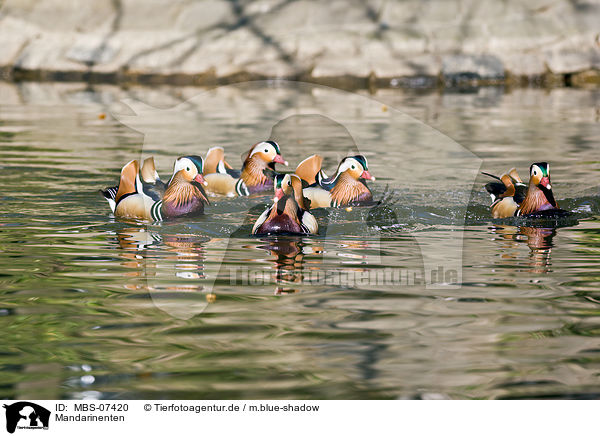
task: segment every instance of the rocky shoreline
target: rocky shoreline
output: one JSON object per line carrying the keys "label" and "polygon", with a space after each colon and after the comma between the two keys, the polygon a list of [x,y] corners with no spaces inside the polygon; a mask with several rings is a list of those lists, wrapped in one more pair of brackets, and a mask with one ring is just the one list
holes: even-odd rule
{"label": "rocky shoreline", "polygon": [[36,1],[6,1],[0,10],[0,75],[4,80],[77,81],[100,83],[214,86],[249,80],[276,79],[297,80],[348,89],[407,88],[425,88],[493,85],[524,86],[600,86],[600,0],[469,1],[465,0],[350,1],[262,0],[248,2],[219,0],[192,2],[183,1],[99,0],[79,9],[66,0],[40,0]]}

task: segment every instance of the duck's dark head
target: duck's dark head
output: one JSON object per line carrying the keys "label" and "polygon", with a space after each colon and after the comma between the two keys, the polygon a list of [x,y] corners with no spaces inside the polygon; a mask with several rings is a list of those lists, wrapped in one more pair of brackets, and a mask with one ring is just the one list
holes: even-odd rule
{"label": "duck's dark head", "polygon": [[194,155],[180,157],[176,160],[174,165],[173,174],[169,183],[179,174],[182,179],[191,183],[196,183],[207,186],[207,182],[203,178],[204,161],[202,157]]}
{"label": "duck's dark head", "polygon": [[[280,180],[280,185],[281,197],[277,197],[278,191],[276,187],[276,195],[273,202],[278,202],[284,195],[294,199],[300,208],[307,211],[310,207],[310,202],[303,194],[303,185],[301,178],[295,174],[281,174],[278,176],[282,176]],[[274,182],[277,183],[278,179],[277,177]]]}
{"label": "duck's dark head", "polygon": [[531,165],[530,170],[530,186],[533,185],[540,189],[544,194],[549,203],[556,208],[556,202],[553,195],[551,183],[550,179],[549,164],[546,162],[539,162]]}
{"label": "duck's dark head", "polygon": [[288,162],[284,160],[281,154],[280,149],[278,144],[274,141],[268,140],[270,141],[265,141],[255,144],[249,153],[246,159],[247,160],[251,158],[257,158],[261,160],[271,168],[274,169],[274,164],[279,163],[287,166]]}
{"label": "duck's dark head", "polygon": [[274,188],[274,201],[277,201],[281,199],[284,195],[283,185],[283,181],[286,175],[287,174],[276,173],[278,174],[274,174],[273,180]]}
{"label": "duck's dark head", "polygon": [[374,181],[375,177],[370,174],[368,170],[368,166],[367,159],[362,155],[357,155],[355,156],[350,156],[346,157],[341,161],[337,171],[336,177],[340,175],[345,172],[356,180],[361,179]]}

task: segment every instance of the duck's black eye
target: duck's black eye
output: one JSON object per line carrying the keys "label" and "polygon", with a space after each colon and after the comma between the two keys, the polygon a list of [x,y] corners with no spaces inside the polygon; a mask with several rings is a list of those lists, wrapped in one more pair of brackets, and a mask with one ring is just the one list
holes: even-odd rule
{"label": "duck's black eye", "polygon": [[351,168],[353,170],[356,168],[353,164]]}
{"label": "duck's black eye", "polygon": [[533,173],[534,176],[537,176],[537,170],[534,170]]}
{"label": "duck's black eye", "polygon": [[265,149],[264,152],[267,153],[268,153],[268,149]]}
{"label": "duck's black eye", "polygon": [[186,171],[189,172],[190,170],[190,168],[188,167],[186,167]]}

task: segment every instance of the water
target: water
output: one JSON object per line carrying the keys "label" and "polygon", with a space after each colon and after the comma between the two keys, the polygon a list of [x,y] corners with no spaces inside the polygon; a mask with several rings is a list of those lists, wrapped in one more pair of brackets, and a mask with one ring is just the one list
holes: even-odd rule
{"label": "water", "polygon": [[[76,84],[0,83],[0,176],[2,207],[0,220],[0,398],[200,399],[207,398],[600,398],[600,275],[599,196],[600,91],[579,89],[529,90],[480,89],[474,92],[420,93],[392,90],[357,97],[326,89],[272,84],[232,87],[212,92],[191,88],[128,88]],[[233,165],[253,142],[271,136],[281,144],[283,157],[295,164],[312,152],[322,151],[330,171],[341,156],[359,150],[368,156],[376,198],[387,199],[379,208],[318,212],[322,235],[308,238],[249,238],[251,225],[271,196],[214,200],[205,217],[196,220],[157,224],[115,221],[97,190],[116,182],[120,167],[128,160],[153,153],[164,179],[176,154],[204,153],[210,145],[224,145]],[[499,173],[515,165],[524,176],[532,161],[551,161],[552,185],[561,207],[577,212],[574,220],[550,226],[515,226],[513,221],[491,221],[480,170]],[[456,268],[463,286],[424,286],[425,274],[438,264]],[[423,273],[416,281],[372,282],[367,279],[387,270]],[[180,104],[180,112],[149,111],[132,101],[137,117],[119,101],[132,99],[162,110]],[[349,287],[344,277],[359,278]]]}

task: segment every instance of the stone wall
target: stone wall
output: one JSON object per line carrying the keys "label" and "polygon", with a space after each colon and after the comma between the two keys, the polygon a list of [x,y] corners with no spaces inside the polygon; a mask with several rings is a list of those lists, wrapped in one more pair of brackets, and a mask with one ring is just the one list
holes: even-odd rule
{"label": "stone wall", "polygon": [[596,82],[600,68],[600,0],[350,0],[346,1],[284,0],[202,0],[198,1],[168,0],[7,0],[0,10],[0,66],[5,77],[111,81],[139,80],[193,84],[210,84],[254,78],[287,78],[371,86],[425,86],[471,82],[502,83],[508,80],[565,80],[569,83]]}

